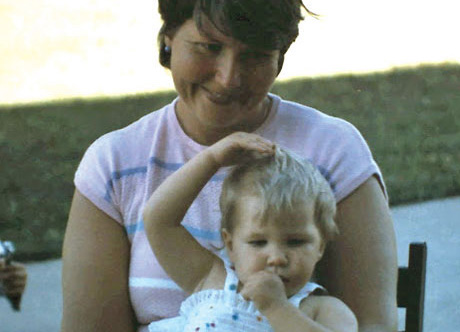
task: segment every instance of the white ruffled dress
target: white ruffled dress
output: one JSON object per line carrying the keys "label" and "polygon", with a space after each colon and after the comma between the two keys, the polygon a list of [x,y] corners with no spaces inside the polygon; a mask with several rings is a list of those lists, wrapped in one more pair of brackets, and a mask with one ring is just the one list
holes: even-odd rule
{"label": "white ruffled dress", "polygon": [[[149,332],[205,332],[209,331],[222,332],[265,332],[273,331],[267,320],[257,309],[252,301],[247,301],[237,292],[238,278],[232,268],[226,267],[227,275],[224,288],[223,290],[204,290],[191,295],[182,303],[179,316],[158,321],[152,322],[149,326]],[[320,285],[309,282],[296,294],[289,299],[289,302],[298,307],[303,299],[307,297],[314,291],[318,289],[325,290]]]}

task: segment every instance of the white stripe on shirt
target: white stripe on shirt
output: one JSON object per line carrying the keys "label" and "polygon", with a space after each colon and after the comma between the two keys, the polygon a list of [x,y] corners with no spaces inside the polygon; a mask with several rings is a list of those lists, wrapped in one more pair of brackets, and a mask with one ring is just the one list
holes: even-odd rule
{"label": "white stripe on shirt", "polygon": [[155,278],[129,278],[129,286],[132,287],[156,288],[168,289],[181,290],[181,288],[175,283],[171,280]]}

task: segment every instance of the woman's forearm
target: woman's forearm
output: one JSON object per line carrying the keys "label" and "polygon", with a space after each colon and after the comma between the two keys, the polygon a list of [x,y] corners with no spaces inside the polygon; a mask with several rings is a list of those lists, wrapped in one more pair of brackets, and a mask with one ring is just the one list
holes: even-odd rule
{"label": "woman's forearm", "polygon": [[[282,332],[286,331],[295,332],[358,332],[358,325],[355,317],[348,307],[338,300],[330,297],[326,297],[321,301],[317,301],[324,303],[312,311],[308,310],[310,314],[304,312],[287,301],[283,304],[262,312],[269,321],[271,326],[275,332]],[[310,315],[314,312],[314,320]]]}
{"label": "woman's forearm", "polygon": [[330,330],[325,328],[314,321],[303,313],[297,308],[291,304],[291,303],[287,302],[282,305],[277,306],[264,311],[262,313],[268,320],[271,326],[275,332],[283,332],[287,331],[294,332],[330,332]]}

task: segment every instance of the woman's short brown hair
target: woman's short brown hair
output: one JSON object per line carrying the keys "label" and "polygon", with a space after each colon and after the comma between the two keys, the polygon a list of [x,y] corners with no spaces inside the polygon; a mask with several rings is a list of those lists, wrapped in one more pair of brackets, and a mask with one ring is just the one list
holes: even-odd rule
{"label": "woman's short brown hair", "polygon": [[308,10],[301,0],[159,0],[159,10],[163,23],[158,36],[160,65],[170,69],[170,52],[165,51],[165,36],[173,37],[178,28],[186,21],[193,18],[198,28],[201,29],[203,16],[210,20],[213,25],[221,32],[238,40],[252,47],[268,50],[280,50],[280,56],[278,66],[278,73],[280,72],[284,61],[284,55],[298,35],[298,22],[303,19],[301,12],[302,7],[310,14],[315,15]]}

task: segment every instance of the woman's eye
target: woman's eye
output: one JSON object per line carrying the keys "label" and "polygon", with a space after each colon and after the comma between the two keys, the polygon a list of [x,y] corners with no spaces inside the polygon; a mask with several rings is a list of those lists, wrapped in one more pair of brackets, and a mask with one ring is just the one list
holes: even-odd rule
{"label": "woman's eye", "polygon": [[253,241],[249,241],[249,244],[254,247],[260,247],[264,246],[267,242],[264,240],[255,240]]}
{"label": "woman's eye", "polygon": [[222,47],[222,45],[215,43],[199,43],[197,44],[201,50],[212,53],[217,53],[221,51]]}

